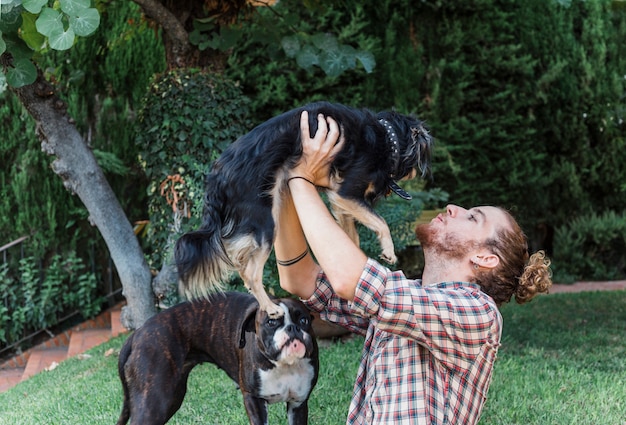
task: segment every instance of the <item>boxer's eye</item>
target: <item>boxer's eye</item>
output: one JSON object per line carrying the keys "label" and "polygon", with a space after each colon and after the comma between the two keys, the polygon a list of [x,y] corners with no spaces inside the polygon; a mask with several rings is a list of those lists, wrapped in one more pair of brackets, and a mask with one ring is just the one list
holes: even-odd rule
{"label": "boxer's eye", "polygon": [[310,320],[308,318],[304,317],[301,317],[299,321],[301,326],[304,327],[309,325],[310,324]]}
{"label": "boxer's eye", "polygon": [[267,325],[270,327],[274,328],[278,326],[279,326],[279,320],[270,318],[270,319],[267,320]]}

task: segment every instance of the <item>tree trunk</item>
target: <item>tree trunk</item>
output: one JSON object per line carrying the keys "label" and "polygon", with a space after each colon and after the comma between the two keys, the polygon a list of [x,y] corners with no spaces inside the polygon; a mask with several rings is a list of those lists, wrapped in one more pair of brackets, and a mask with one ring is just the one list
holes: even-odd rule
{"label": "tree trunk", "polygon": [[55,94],[53,88],[40,73],[33,84],[19,88],[13,89],[23,105],[35,120],[43,151],[56,157],[51,166],[54,172],[62,178],[65,187],[80,198],[90,214],[90,222],[97,227],[104,239],[120,277],[127,303],[122,314],[122,324],[129,329],[136,329],[156,312],[154,298],[151,287],[151,274],[131,225],[91,151],[77,130],[71,118],[67,115],[65,105]]}

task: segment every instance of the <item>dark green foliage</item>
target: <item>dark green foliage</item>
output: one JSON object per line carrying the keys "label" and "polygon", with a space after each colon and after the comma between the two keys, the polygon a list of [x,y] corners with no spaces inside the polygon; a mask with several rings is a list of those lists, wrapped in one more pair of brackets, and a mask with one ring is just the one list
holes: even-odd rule
{"label": "dark green foliage", "polygon": [[100,309],[102,300],[98,295],[97,280],[95,274],[89,271],[82,260],[73,251],[63,255],[56,255],[52,257],[44,272],[38,262],[31,256],[20,260],[18,268],[9,268],[9,263],[0,264],[0,348],[11,345],[34,331],[54,327],[66,315],[78,311],[86,318],[94,316]]}
{"label": "dark green foliage", "polygon": [[[546,197],[553,200],[546,211],[547,221],[558,227],[574,216],[609,210],[621,211],[624,207],[626,171],[626,146],[624,138],[626,128],[623,123],[624,91],[624,52],[617,40],[623,39],[624,32],[618,33],[619,26],[614,26],[610,20],[609,3],[600,1],[589,2],[575,1],[568,7],[552,6],[546,13],[554,19],[542,18],[540,28],[552,35],[543,37],[525,37],[524,41],[529,44],[541,64],[537,67],[538,95],[534,112],[536,116],[538,136],[548,155],[546,189]],[[624,15],[617,22],[624,26]]]}
{"label": "dark green foliage", "polygon": [[[438,152],[433,183],[450,191],[452,201],[467,206],[494,204],[515,208],[515,213],[526,226],[533,222],[531,217],[546,207],[546,200],[541,192],[529,189],[542,186],[545,179],[545,150],[537,140],[537,132],[532,111],[536,90],[534,68],[538,61],[521,44],[518,35],[530,30],[523,25],[532,15],[530,4],[511,1],[474,1],[443,8],[431,16],[432,24],[425,23],[427,27],[420,27],[429,56],[430,73],[428,111],[433,133],[442,147]],[[522,192],[524,199],[520,202]]]}
{"label": "dark green foliage", "polygon": [[[319,68],[304,69],[292,58],[287,57],[283,49],[280,34],[296,33],[293,37],[304,33],[327,32],[336,36],[338,42],[348,44],[359,50],[365,50],[375,54],[378,42],[368,33],[369,17],[365,16],[363,7],[360,2],[349,1],[337,4],[321,3],[304,7],[298,2],[277,2],[276,11],[282,18],[277,20],[275,14],[266,8],[258,8],[253,20],[244,24],[242,42],[234,48],[228,60],[229,66],[225,74],[241,83],[243,91],[250,99],[255,123],[259,123],[273,116],[312,101],[323,100],[344,103],[357,107],[371,106],[364,101],[363,80],[375,79],[377,66],[374,72],[369,74],[358,64],[355,69],[343,72],[340,76],[328,76]],[[299,32],[294,32],[296,22]],[[268,26],[276,30],[268,31]]]}
{"label": "dark green foliage", "polygon": [[592,213],[575,219],[556,229],[554,264],[555,279],[560,282],[573,282],[577,280],[599,280],[622,279],[626,278],[626,213],[617,214],[611,210],[601,214]]}
{"label": "dark green foliage", "polygon": [[[141,162],[150,181],[150,225],[149,238],[155,254],[150,258],[158,268],[169,247],[168,239],[175,234],[198,225],[202,210],[202,202],[204,191],[204,177],[211,164],[228,145],[251,129],[248,113],[248,100],[242,94],[237,84],[217,74],[188,69],[184,70],[179,69],[159,76],[151,85],[140,114],[136,142],[140,148]],[[167,177],[179,174],[184,181],[176,183],[174,188],[180,197],[180,202],[176,205],[183,217],[174,218],[173,209],[161,192],[162,183],[171,188],[171,181]],[[194,219],[190,222],[182,219],[189,215]]]}
{"label": "dark green foliage", "polygon": [[10,242],[23,236],[30,236],[26,246],[30,254],[40,257],[57,246],[70,243],[75,229],[71,224],[86,218],[86,212],[79,206],[80,202],[63,188],[62,181],[49,170],[49,159],[41,150],[34,131],[34,123],[28,115],[23,113],[16,99],[5,94],[0,105],[0,119],[3,130],[3,139],[0,145],[0,162],[4,165],[0,170],[0,245]]}
{"label": "dark green foliage", "polygon": [[[62,180],[50,170],[51,157],[42,152],[33,121],[9,92],[0,95],[0,123],[2,138],[0,145],[0,239],[0,246],[24,236],[30,236],[23,245],[8,250],[11,281],[15,291],[28,284],[20,281],[18,259],[23,248],[25,256],[42,262],[42,273],[48,277],[40,284],[38,279],[29,281],[46,307],[36,311],[27,324],[21,318],[23,304],[8,303],[19,307],[12,313],[11,326],[32,328],[38,321],[44,328],[51,325],[53,316],[58,318],[60,309],[66,314],[73,308],[89,316],[97,312],[101,302],[99,296],[105,293],[100,272],[107,267],[108,254],[104,243],[88,219],[88,213],[78,198],[69,193],[63,186]],[[106,1],[100,28],[93,36],[82,39],[68,52],[51,52],[40,63],[48,78],[55,83],[58,94],[67,102],[69,115],[76,121],[77,127],[90,146],[131,221],[145,217],[145,177],[137,162],[137,148],[133,140],[136,111],[152,74],[164,68],[164,57],[158,34],[139,19],[138,7],[131,1]],[[73,277],[72,290],[60,284],[54,271],[55,263],[69,261],[93,264],[91,269],[100,275],[98,280],[92,273],[82,273]],[[58,253],[79,252],[80,260],[68,257],[58,258]],[[23,273],[24,280],[31,275]]]}
{"label": "dark green foliage", "polygon": [[[141,209],[145,196],[143,174],[136,163],[137,149],[133,142],[135,111],[151,75],[164,67],[163,55],[157,35],[145,25],[134,24],[129,18],[137,13],[137,6],[132,2],[110,1],[103,15],[100,30],[91,37],[83,39],[68,52],[51,53],[43,66],[51,79],[56,82],[59,95],[68,102],[68,112],[75,120],[85,139],[94,149],[95,154],[120,200],[132,219],[145,218]],[[50,159],[41,151],[33,122],[13,97],[6,93],[1,95],[0,116],[3,138],[0,148],[0,160],[5,166],[0,171],[0,218],[0,242],[5,243],[25,235],[32,235],[27,245],[30,254],[40,257],[61,247],[70,248],[76,244],[81,245],[93,239],[93,230],[87,220],[88,214],[79,200],[64,189],[61,180],[49,170]]]}
{"label": "dark green foliage", "polygon": [[[426,119],[438,144],[432,187],[445,188],[453,202],[465,205],[492,203],[511,208],[533,240],[533,248],[551,247],[549,240],[539,238],[535,228],[570,228],[568,222],[576,217],[624,210],[626,198],[626,166],[624,70],[626,66],[626,18],[619,2],[593,1],[494,0],[446,1],[391,0],[384,2],[346,0],[338,3],[308,2],[305,8],[298,2],[279,2],[276,9],[282,20],[265,8],[258,8],[251,21],[242,23],[243,36],[230,55],[227,76],[238,82],[250,100],[251,125],[306,102],[323,99],[376,110],[394,108]],[[237,135],[224,115],[219,117],[224,127],[203,128],[202,113],[183,109],[166,123],[159,114],[153,124],[169,138],[154,145],[147,126],[139,137],[153,152],[143,158],[152,182],[151,191],[146,193],[148,182],[136,160],[140,149],[135,142],[134,120],[151,75],[165,68],[159,34],[140,20],[136,4],[115,0],[103,3],[101,28],[91,37],[82,40],[68,52],[53,56],[46,71],[68,102],[70,112],[96,154],[131,221],[147,218],[147,197],[152,201],[153,236],[149,249],[157,251],[155,266],[173,221],[170,207],[166,204],[157,187],[166,176],[181,172],[195,177],[186,180],[191,200],[205,192],[201,176],[222,147],[197,145],[183,153],[189,140],[203,140],[203,132],[216,130],[212,143],[229,143],[252,126],[244,123]],[[81,248],[93,237],[83,205],[63,189],[60,180],[47,169],[50,159],[40,152],[32,123],[16,103],[5,95],[0,101],[0,117],[3,139],[0,151],[0,209],[0,240],[6,242],[33,232],[28,247],[37,258],[65,246]],[[278,33],[301,37],[295,27],[306,33],[331,32],[339,42],[374,53],[377,68],[370,75],[358,66],[337,77],[329,77],[317,68],[306,71],[284,53]],[[554,241],[555,270],[563,269],[565,244]],[[389,221],[407,214],[391,205]],[[237,120],[245,114],[238,104],[232,108]],[[200,202],[193,202],[195,217],[199,217]],[[280,30],[267,32],[268,21]],[[181,126],[190,126],[187,135],[180,131]],[[370,255],[378,255],[374,240]],[[371,235],[365,230],[363,246]],[[201,100],[193,108],[205,108]]]}
{"label": "dark green foliage", "polygon": [[395,0],[385,2],[373,1],[359,2],[369,23],[366,32],[376,58],[377,64],[374,77],[363,78],[360,91],[363,100],[363,104],[377,110],[392,108],[405,113],[413,113],[425,119],[425,107],[429,101],[426,84],[429,80],[427,54],[424,48],[423,38],[426,31],[424,25],[428,18],[425,13],[431,7],[425,9],[413,0]]}

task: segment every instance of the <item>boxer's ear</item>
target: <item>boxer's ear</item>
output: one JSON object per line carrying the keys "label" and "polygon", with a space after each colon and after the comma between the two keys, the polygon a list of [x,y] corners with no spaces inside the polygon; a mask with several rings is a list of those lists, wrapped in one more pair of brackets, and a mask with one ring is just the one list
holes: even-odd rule
{"label": "boxer's ear", "polygon": [[239,349],[245,348],[246,338],[246,332],[256,332],[256,316],[258,309],[258,304],[255,303],[248,307],[244,314],[244,316],[241,328],[239,331]]}

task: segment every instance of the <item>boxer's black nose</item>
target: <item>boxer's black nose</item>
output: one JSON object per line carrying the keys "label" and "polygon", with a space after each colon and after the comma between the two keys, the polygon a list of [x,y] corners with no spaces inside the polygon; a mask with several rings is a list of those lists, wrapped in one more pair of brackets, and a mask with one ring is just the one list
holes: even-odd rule
{"label": "boxer's black nose", "polygon": [[301,331],[300,327],[294,324],[290,324],[285,327],[285,331],[289,333],[294,333],[294,334],[298,333],[302,332]]}

